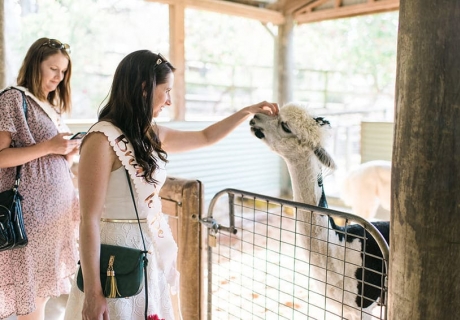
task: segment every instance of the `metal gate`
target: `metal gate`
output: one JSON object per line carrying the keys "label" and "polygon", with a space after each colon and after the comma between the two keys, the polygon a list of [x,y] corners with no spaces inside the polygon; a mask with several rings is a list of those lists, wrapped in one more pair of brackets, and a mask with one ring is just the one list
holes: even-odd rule
{"label": "metal gate", "polygon": [[[207,217],[201,220],[207,228],[207,319],[354,319],[386,319],[387,267],[389,252],[387,243],[375,226],[362,218],[350,214],[234,189],[225,189],[216,194],[210,204]],[[330,228],[334,225],[351,226],[347,229]],[[322,218],[328,219],[325,225],[317,223]],[[377,248],[377,252],[370,253],[372,247]],[[364,245],[358,248],[356,243]],[[361,248],[367,248],[365,254]]]}

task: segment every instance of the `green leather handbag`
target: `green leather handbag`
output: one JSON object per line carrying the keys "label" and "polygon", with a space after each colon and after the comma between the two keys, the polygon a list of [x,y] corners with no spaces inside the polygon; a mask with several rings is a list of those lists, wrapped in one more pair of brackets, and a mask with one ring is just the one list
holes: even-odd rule
{"label": "green leather handbag", "polygon": [[[144,286],[144,269],[147,259],[145,251],[132,248],[105,244],[101,244],[100,261],[100,276],[101,284],[105,297],[112,298],[123,298],[138,295]],[[80,290],[84,292],[84,285],[82,271],[80,266],[77,275],[77,285]]]}

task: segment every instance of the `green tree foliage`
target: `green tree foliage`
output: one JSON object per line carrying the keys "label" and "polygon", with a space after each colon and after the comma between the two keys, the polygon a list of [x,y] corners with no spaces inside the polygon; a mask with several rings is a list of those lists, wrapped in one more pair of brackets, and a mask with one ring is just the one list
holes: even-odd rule
{"label": "green tree foliage", "polygon": [[273,62],[274,42],[273,30],[258,21],[215,13],[189,9],[191,10],[187,10],[186,23],[186,43],[187,59],[201,61],[216,62],[228,65],[251,66],[271,66]]}
{"label": "green tree foliage", "polygon": [[398,12],[391,12],[382,14],[369,15],[343,19],[325,21],[316,23],[300,25],[295,30],[296,65],[300,68],[341,71],[351,74],[366,74],[371,75],[374,89],[380,93],[385,93],[393,95],[396,69],[396,57],[398,22]]}
{"label": "green tree foliage", "polygon": [[14,15],[9,17],[13,26],[13,32],[7,34],[7,45],[11,47],[14,71],[16,75],[28,47],[37,39],[41,37],[55,38],[70,44],[73,69],[72,79],[73,99],[73,110],[72,117],[79,118],[96,118],[97,110],[109,91],[112,77],[118,63],[129,52],[140,49],[148,49],[168,54],[169,44],[168,9],[166,5],[138,0],[103,1],[87,0],[80,0],[76,1],[68,0],[55,1],[51,0],[38,0],[36,1],[22,1],[14,6]]}

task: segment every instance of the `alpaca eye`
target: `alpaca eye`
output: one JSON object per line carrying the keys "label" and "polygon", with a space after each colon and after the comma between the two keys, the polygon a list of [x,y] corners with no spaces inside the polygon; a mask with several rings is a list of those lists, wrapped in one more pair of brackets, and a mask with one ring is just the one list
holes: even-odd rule
{"label": "alpaca eye", "polygon": [[286,122],[281,122],[281,126],[284,132],[285,131],[287,133],[292,133],[289,127]]}

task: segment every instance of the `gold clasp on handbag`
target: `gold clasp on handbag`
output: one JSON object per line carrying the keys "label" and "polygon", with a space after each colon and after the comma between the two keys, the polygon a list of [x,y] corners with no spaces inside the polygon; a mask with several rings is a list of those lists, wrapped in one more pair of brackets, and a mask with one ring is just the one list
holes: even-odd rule
{"label": "gold clasp on handbag", "polygon": [[114,298],[121,295],[118,290],[117,283],[115,276],[114,265],[115,256],[111,255],[109,259],[107,270],[107,276],[104,293],[106,297],[110,298]]}
{"label": "gold clasp on handbag", "polygon": [[107,275],[108,277],[112,276],[113,277],[115,276],[115,272],[113,268],[113,267],[115,256],[111,255],[109,259],[107,271]]}

